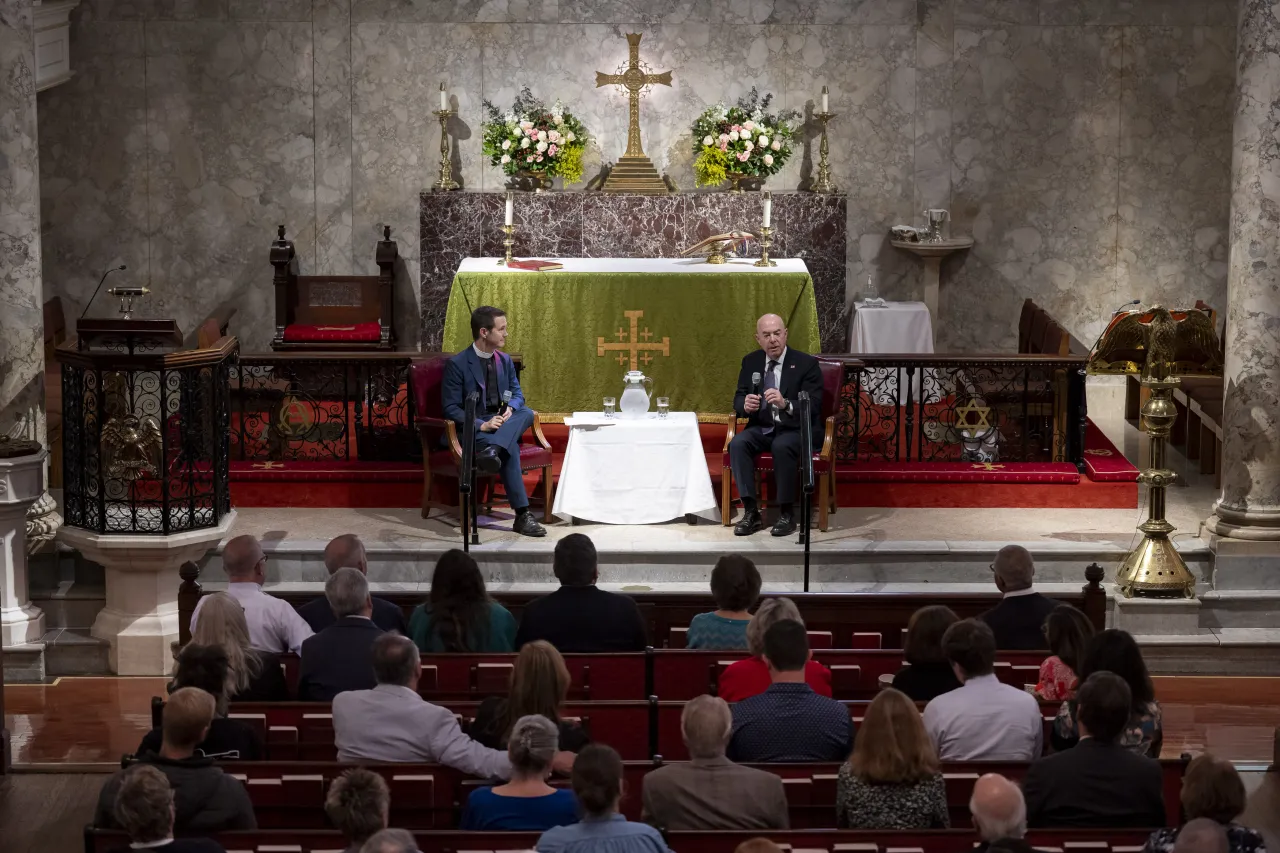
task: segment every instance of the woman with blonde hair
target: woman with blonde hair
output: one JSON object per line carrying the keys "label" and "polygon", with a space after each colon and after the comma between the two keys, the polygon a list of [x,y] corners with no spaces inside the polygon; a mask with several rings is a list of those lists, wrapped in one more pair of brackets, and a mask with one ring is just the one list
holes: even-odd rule
{"label": "woman with blonde hair", "polygon": [[242,605],[228,594],[218,592],[203,596],[199,619],[192,631],[191,643],[198,645],[216,645],[225,650],[229,664],[225,694],[229,701],[284,701],[291,698],[277,655],[253,648],[250,644],[249,632]]}
{"label": "woman with blonde hair", "polygon": [[586,734],[578,725],[561,718],[560,710],[567,697],[571,679],[563,658],[553,645],[545,641],[537,640],[525,644],[518,655],[513,668],[507,697],[489,697],[481,703],[469,731],[470,736],[482,745],[496,749],[506,749],[516,723],[524,717],[536,715],[544,717],[558,726],[560,750],[577,753],[590,742]]}
{"label": "woman with blonde hair", "polygon": [[[771,683],[768,667],[763,658],[765,633],[772,625],[785,620],[792,620],[803,624],[798,608],[790,598],[780,597],[763,600],[746,628],[747,649],[752,657],[736,662],[725,668],[718,680],[717,695],[729,703],[737,702],[764,692]],[[828,697],[832,697],[831,673],[828,668],[810,659],[805,665],[805,680],[816,693]]]}
{"label": "woman with blonde hair", "polygon": [[890,688],[880,692],[868,708],[851,756],[838,773],[837,826],[841,828],[887,830],[949,828],[949,820],[944,783],[936,751],[915,705],[903,692]]}

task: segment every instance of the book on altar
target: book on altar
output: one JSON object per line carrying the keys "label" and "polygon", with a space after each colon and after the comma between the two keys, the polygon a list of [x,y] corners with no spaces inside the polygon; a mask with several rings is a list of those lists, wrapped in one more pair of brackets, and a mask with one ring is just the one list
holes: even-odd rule
{"label": "book on altar", "polygon": [[527,259],[516,259],[514,258],[507,262],[508,267],[524,270],[535,271],[550,271],[563,269],[563,264],[559,262],[547,260]]}

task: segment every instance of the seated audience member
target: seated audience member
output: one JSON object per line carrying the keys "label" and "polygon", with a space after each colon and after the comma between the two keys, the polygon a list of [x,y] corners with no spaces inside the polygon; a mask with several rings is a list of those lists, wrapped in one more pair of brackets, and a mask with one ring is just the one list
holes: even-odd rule
{"label": "seated audience member", "polygon": [[618,753],[611,748],[600,744],[590,744],[579,754],[572,770],[572,789],[581,807],[581,822],[553,828],[543,833],[536,843],[537,853],[669,853],[661,834],[648,824],[628,821],[618,810],[623,793],[623,765]]}
{"label": "seated audience member", "polygon": [[[764,660],[764,636],[771,626],[781,621],[788,620],[803,623],[796,605],[787,597],[764,599],[747,627],[747,648],[752,657],[737,661],[724,669],[718,678],[717,694],[728,703],[735,703],[757,695],[769,688],[771,682],[769,670]],[[816,661],[808,660],[805,665],[804,680],[818,695],[832,697],[831,671]]]}
{"label": "seated audience member", "polygon": [[[377,686],[370,690],[347,691],[336,696],[332,704],[332,718],[339,762],[379,761],[392,762],[439,763],[479,777],[509,779],[512,771],[506,752],[486,748],[465,735],[452,711],[426,702],[417,693],[420,664],[418,649],[410,639],[393,633],[384,633],[375,640],[373,647],[373,663]],[[569,768],[572,754],[557,753],[556,770]]]}
{"label": "seated audience member", "polygon": [[982,614],[980,618],[989,625],[994,633],[997,650],[1038,650],[1046,646],[1042,628],[1046,617],[1060,603],[1033,590],[1034,564],[1031,554],[1023,546],[1009,545],[1000,550],[991,566],[997,588],[1003,593],[1003,600],[995,607]]}
{"label": "seated audience member", "polygon": [[476,788],[469,795],[460,826],[463,830],[514,831],[541,831],[578,822],[577,803],[571,790],[551,788],[546,781],[552,772],[552,762],[558,750],[558,731],[556,725],[545,717],[532,715],[520,718],[510,732],[508,754],[513,771],[510,782],[502,785]]}
{"label": "seated audience member", "polygon": [[782,848],[769,839],[760,837],[747,840],[739,844],[735,849],[734,853],[783,853]]}
{"label": "seated audience member", "polygon": [[461,652],[513,652],[517,624],[510,612],[488,596],[483,577],[474,559],[467,553],[458,549],[451,549],[442,555],[434,568],[428,600],[414,609],[410,619],[410,635],[421,651],[428,653]]}
{"label": "seated audience member", "polygon": [[1224,831],[1230,853],[1256,853],[1265,849],[1266,845],[1261,834],[1236,822],[1246,808],[1247,798],[1243,781],[1231,762],[1206,753],[1198,756],[1189,763],[1183,777],[1180,799],[1184,815],[1189,822],[1184,827],[1161,829],[1152,834],[1145,845],[1143,853],[1170,853],[1196,820],[1209,820]]}
{"label": "seated audience member", "polygon": [[736,704],[733,709],[733,731],[727,754],[732,760],[742,762],[812,762],[839,761],[848,756],[854,744],[854,726],[847,707],[834,700],[817,694],[805,681],[805,666],[810,653],[804,624],[793,620],[783,620],[772,625],[764,636],[764,657],[772,682],[764,692]]}
{"label": "seated audience member", "polygon": [[363,768],[354,768],[344,772],[330,783],[324,802],[325,813],[333,827],[342,833],[349,845],[343,853],[358,853],[365,842],[378,832],[387,827],[389,820],[390,796],[388,785],[384,778],[376,772]]}
{"label": "seated audience member", "polygon": [[596,548],[586,535],[575,533],[564,537],[555,546],[553,562],[555,575],[561,584],[558,590],[530,603],[524,610],[515,642],[517,649],[530,641],[541,639],[549,642],[562,653],[642,652],[648,643],[645,623],[635,602],[629,596],[607,592],[597,587],[598,563]]}
{"label": "seated audience member", "polygon": [[991,629],[981,620],[965,619],[949,627],[943,636],[943,651],[962,687],[929,701],[924,712],[924,724],[943,762],[976,761],[1031,761],[1043,752],[1043,720],[1038,702],[1026,692],[1000,682],[994,673],[996,649]]}
{"label": "seated audience member", "polygon": [[[1119,741],[1123,746],[1141,755],[1159,759],[1163,739],[1161,707],[1154,697],[1154,688],[1139,647],[1130,634],[1120,629],[1107,629],[1094,636],[1087,645],[1083,661],[1077,674],[1081,683],[1094,673],[1104,671],[1113,673],[1124,679],[1129,688],[1132,699],[1130,718]],[[1071,748],[1080,738],[1076,724],[1077,700],[1072,698],[1061,705],[1051,731],[1051,744],[1056,752]]]}
{"label": "seated audience member", "polygon": [[987,853],[991,851],[1008,851],[1012,853],[1033,853],[1033,849],[1025,840],[1027,825],[1026,806],[1022,792],[1018,785],[999,774],[992,773],[981,776],[974,785],[969,805],[974,826],[981,841],[974,849],[974,853]]}
{"label": "seated audience member", "polygon": [[127,769],[123,773],[114,804],[114,815],[117,823],[129,836],[132,848],[162,851],[166,853],[224,853],[224,848],[209,839],[174,839],[174,795],[166,776],[156,768],[145,764],[138,764]]}
{"label": "seated audience member", "polygon": [[839,771],[837,802],[837,826],[841,828],[879,830],[949,828],[949,820],[944,782],[935,750],[915,705],[906,695],[894,689],[880,691],[868,707],[852,755]]}
{"label": "seated audience member", "polygon": [[[342,568],[353,568],[367,577],[368,572],[367,557],[363,542],[354,534],[343,534],[331,540],[324,549],[323,558],[328,573],[332,575]],[[387,600],[374,596],[372,600],[372,611],[371,618],[374,624],[383,631],[396,631],[407,636],[408,630],[403,613],[399,606]],[[335,623],[336,618],[326,597],[318,597],[296,609],[316,634]]]}
{"label": "seated audience member", "polygon": [[[1190,821],[1183,827],[1171,849],[1176,853],[1229,853],[1232,849],[1228,831],[1220,824],[1207,818],[1198,818]],[[1264,852],[1264,848],[1256,848]]]}
{"label": "seated audience member", "polygon": [[787,829],[789,825],[788,805],[782,780],[776,774],[735,764],[727,759],[725,752],[734,727],[732,713],[723,699],[703,694],[686,703],[681,716],[682,736],[691,757],[691,761],[667,764],[646,774],[643,783],[643,821],[668,831],[711,830]]}
{"label": "seated audience member", "polygon": [[1155,827],[1164,825],[1166,817],[1163,795],[1163,774],[1158,762],[1130,751],[1119,742],[1130,716],[1131,697],[1126,681],[1111,672],[1096,672],[1080,685],[1077,696],[1080,740],[1075,748],[1034,761],[1023,782],[1030,827],[1095,827],[1100,828]]}
{"label": "seated audience member", "polygon": [[1095,634],[1093,624],[1081,611],[1070,605],[1062,604],[1055,608],[1046,619],[1044,631],[1047,643],[1052,655],[1042,662],[1035,694],[1043,701],[1063,701],[1073,698],[1078,682],[1077,672],[1083,660],[1088,643]]}
{"label": "seated audience member", "polygon": [[[225,691],[227,683],[228,660],[225,649],[220,646],[204,646],[190,643],[179,652],[171,690],[187,687],[199,688],[215,698],[215,714],[206,737],[196,748],[195,752],[198,756],[223,760],[235,759],[255,761],[263,758],[263,744],[255,731],[244,722],[226,718],[227,706]],[[161,750],[163,737],[161,728],[156,728],[145,735],[135,754],[157,753]]]}
{"label": "seated audience member", "polygon": [[[251,535],[241,535],[229,540],[223,550],[222,561],[229,580],[226,593],[241,604],[249,631],[251,646],[269,653],[299,652],[302,642],[314,633],[292,605],[263,591],[262,587],[265,582],[267,558],[256,538]],[[201,597],[192,614],[190,628],[195,634],[207,597]]]}
{"label": "seated audience member", "polygon": [[962,686],[942,651],[942,638],[948,628],[959,620],[956,614],[945,605],[931,605],[916,610],[909,619],[904,651],[907,666],[900,669],[893,678],[892,686],[916,702],[927,702],[940,695]]}
{"label": "seated audience member", "polygon": [[473,739],[487,747],[495,749],[507,749],[509,735],[517,721],[526,716],[537,715],[547,718],[558,726],[558,739],[561,750],[578,753],[590,740],[584,729],[575,722],[562,719],[560,710],[566,699],[571,682],[570,674],[560,653],[549,643],[540,640],[525,644],[517,655],[511,674],[507,697],[489,697],[482,701],[468,732]]}
{"label": "seated audience member", "polygon": [[337,618],[331,625],[303,642],[299,669],[298,696],[299,701],[330,701],[343,691],[372,689],[377,683],[373,671],[371,648],[383,631],[372,620],[372,603],[365,576],[354,568],[342,568],[330,575],[325,585],[325,598]]}
{"label": "seated audience member", "polygon": [[418,848],[413,836],[408,830],[389,828],[380,831],[370,838],[360,849],[360,853],[418,853]]}
{"label": "seated audience member", "polygon": [[224,592],[204,595],[201,599],[201,619],[192,628],[190,643],[203,646],[217,645],[224,649],[228,658],[227,686],[224,692],[229,702],[287,701],[292,697],[277,654],[252,648],[243,606]]}
{"label": "seated audience member", "polygon": [[[140,755],[137,764],[154,767],[166,776],[173,792],[174,830],[181,835],[205,835],[230,830],[257,828],[252,805],[243,784],[216,765],[213,759],[194,756],[196,746],[206,739],[215,710],[215,700],[211,695],[197,688],[186,687],[175,690],[165,705],[162,717],[162,743],[159,752]],[[94,825],[100,828],[119,828],[114,818],[115,804],[126,770],[113,776],[103,787],[95,812]]]}
{"label": "seated audience member", "polygon": [[713,569],[710,580],[711,591],[717,605],[717,611],[695,615],[689,625],[686,647],[692,649],[727,650],[747,650],[747,627],[751,618],[749,611],[758,598],[762,583],[761,577],[753,562],[745,556],[733,554],[721,557]]}

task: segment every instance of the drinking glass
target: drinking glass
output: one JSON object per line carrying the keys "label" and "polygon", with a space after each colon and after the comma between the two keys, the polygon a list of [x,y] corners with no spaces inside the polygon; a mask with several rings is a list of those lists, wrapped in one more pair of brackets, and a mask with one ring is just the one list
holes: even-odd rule
{"label": "drinking glass", "polygon": [[666,418],[669,413],[669,397],[662,396],[657,398],[657,413],[659,418]]}
{"label": "drinking glass", "polygon": [[616,398],[612,397],[605,397],[603,400],[603,412],[605,416],[611,418],[615,416],[616,412]]}

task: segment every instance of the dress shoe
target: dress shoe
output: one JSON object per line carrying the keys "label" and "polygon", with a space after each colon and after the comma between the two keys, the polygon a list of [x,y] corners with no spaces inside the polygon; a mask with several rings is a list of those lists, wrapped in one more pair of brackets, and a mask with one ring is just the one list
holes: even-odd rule
{"label": "dress shoe", "polygon": [[513,530],[518,534],[531,537],[541,537],[546,536],[547,530],[535,520],[531,512],[525,512],[517,515],[513,525]]}
{"label": "dress shoe", "polygon": [[781,513],[771,529],[771,535],[775,537],[780,537],[789,535],[795,532],[797,528],[796,523],[790,513]]}
{"label": "dress shoe", "polygon": [[475,458],[475,466],[480,473],[489,474],[497,474],[501,467],[501,459],[499,453],[499,448],[492,446],[488,446],[477,451]]}
{"label": "dress shoe", "polygon": [[741,518],[734,528],[734,534],[737,536],[748,536],[762,529],[762,521],[760,513],[756,508],[749,510],[744,510],[743,514]]}

